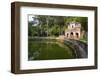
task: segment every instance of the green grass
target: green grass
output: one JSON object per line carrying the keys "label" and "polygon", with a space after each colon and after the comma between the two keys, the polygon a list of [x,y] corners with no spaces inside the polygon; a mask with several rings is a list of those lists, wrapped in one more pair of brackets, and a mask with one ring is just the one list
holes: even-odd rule
{"label": "green grass", "polygon": [[88,41],[87,38],[83,38],[81,39],[80,40],[80,41],[86,43],[87,45]]}
{"label": "green grass", "polygon": [[46,40],[48,41],[44,40],[29,40],[28,45],[28,59],[31,60],[44,60],[59,59],[71,59],[75,58],[75,55],[73,54],[73,50],[71,49],[67,46],[61,43],[54,41],[49,40],[51,41]]}

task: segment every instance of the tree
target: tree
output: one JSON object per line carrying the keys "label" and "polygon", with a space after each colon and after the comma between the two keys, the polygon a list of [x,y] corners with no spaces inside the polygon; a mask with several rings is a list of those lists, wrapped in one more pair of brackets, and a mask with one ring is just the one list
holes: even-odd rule
{"label": "tree", "polygon": [[44,36],[42,37],[47,36],[56,36],[63,35],[67,25],[67,23],[74,22],[80,22],[82,26],[82,30],[83,28],[87,33],[88,28],[87,27],[88,21],[87,23],[88,18],[86,17],[78,17],[66,16],[68,17],[62,16],[55,16],[41,15],[35,15],[34,18],[37,19],[38,23],[36,26],[32,26],[32,22],[29,22],[29,34],[28,32],[29,36]]}
{"label": "tree", "polygon": [[81,23],[82,27],[82,29],[84,29],[87,33],[88,29],[88,18],[86,17],[73,17],[69,16],[65,19],[66,23],[73,22],[77,22]]}

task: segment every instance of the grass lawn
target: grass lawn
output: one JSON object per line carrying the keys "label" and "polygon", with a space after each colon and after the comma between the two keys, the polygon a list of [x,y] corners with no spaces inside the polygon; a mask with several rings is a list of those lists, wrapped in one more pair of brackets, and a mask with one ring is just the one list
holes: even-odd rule
{"label": "grass lawn", "polygon": [[75,58],[75,56],[72,49],[62,43],[58,42],[54,40],[55,41],[49,40],[51,41],[45,40],[29,40],[28,45],[28,60],[44,60],[59,59],[71,59]]}
{"label": "grass lawn", "polygon": [[87,45],[88,41],[89,40],[84,39],[80,39],[80,41],[86,43]]}

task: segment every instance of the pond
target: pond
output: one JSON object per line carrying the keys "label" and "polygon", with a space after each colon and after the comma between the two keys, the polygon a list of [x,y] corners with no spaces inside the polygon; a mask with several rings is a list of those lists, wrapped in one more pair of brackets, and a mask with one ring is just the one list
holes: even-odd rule
{"label": "pond", "polygon": [[43,40],[39,40],[29,39],[28,42],[28,60],[48,60],[63,59],[71,59],[75,58],[75,55],[74,50],[63,43],[56,40],[46,40],[48,39]]}

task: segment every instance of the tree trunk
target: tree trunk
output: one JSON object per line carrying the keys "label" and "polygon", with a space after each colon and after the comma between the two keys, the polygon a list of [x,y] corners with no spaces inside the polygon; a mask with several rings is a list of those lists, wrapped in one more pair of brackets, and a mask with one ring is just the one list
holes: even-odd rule
{"label": "tree trunk", "polygon": [[47,18],[47,38],[48,36],[48,16]]}

